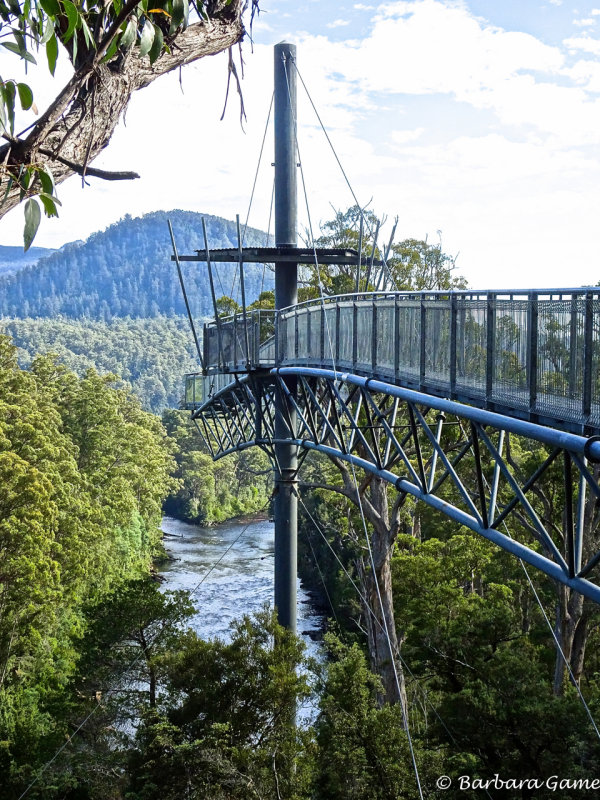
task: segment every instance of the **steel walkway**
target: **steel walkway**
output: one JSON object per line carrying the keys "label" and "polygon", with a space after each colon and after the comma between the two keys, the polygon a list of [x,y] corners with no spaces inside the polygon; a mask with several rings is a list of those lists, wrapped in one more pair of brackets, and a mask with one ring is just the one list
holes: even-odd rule
{"label": "steel walkway", "polygon": [[[257,444],[275,458],[278,444],[295,444],[304,455],[315,450],[351,463],[387,481],[407,497],[416,498],[599,603],[600,588],[593,579],[600,557],[600,542],[586,521],[586,507],[600,502],[600,402],[600,289],[516,292],[441,292],[349,295],[301,304],[278,312],[258,311],[214,322],[204,326],[205,374],[186,375],[186,402],[214,458]],[[546,520],[540,509],[540,496],[559,487],[562,520]],[[537,457],[517,464],[515,441],[528,440]],[[274,408],[291,409],[278,419]]]}

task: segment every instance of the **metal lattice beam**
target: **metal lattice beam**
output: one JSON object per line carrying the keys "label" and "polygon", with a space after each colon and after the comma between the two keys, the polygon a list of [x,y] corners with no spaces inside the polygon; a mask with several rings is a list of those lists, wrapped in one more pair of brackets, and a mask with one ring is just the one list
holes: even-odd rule
{"label": "metal lattice beam", "polygon": [[[600,602],[600,587],[590,579],[600,562],[600,535],[584,528],[585,499],[600,503],[599,472],[600,440],[588,439],[355,375],[305,367],[289,367],[243,379],[218,392],[193,414],[214,458],[257,444],[272,455],[274,446],[284,441],[334,457],[381,477],[405,495],[413,497],[486,538],[596,602]],[[529,471],[517,465],[510,449],[517,436],[548,448]],[[561,528],[543,518],[538,497],[550,484],[562,492]],[[275,396],[284,396],[295,413],[294,434],[286,414],[280,417],[277,430],[286,434],[275,437]],[[297,380],[297,391],[293,395],[285,383],[291,376]]]}

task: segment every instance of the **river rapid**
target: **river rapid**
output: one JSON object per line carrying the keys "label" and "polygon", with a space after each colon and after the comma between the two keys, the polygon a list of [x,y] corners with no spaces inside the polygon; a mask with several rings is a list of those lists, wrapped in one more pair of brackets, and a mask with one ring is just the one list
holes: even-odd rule
{"label": "river rapid", "polygon": [[[165,536],[164,545],[172,560],[161,564],[160,572],[165,590],[183,589],[192,592],[192,599],[197,611],[189,623],[203,639],[218,637],[227,640],[231,623],[245,614],[251,614],[273,603],[274,524],[266,519],[235,520],[207,528],[164,517],[161,527]],[[307,655],[319,657],[320,644],[316,641],[325,621],[312,604],[309,596],[298,580],[298,632],[307,646]]]}

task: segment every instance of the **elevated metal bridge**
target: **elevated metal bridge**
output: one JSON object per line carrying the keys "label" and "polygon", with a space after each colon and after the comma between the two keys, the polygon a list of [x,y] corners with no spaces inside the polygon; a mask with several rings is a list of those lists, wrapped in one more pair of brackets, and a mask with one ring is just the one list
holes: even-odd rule
{"label": "elevated metal bridge", "polygon": [[[529,293],[525,296],[475,293],[443,293],[345,296],[252,316],[221,321],[220,344],[215,323],[205,325],[204,342],[207,373],[186,375],[186,402],[214,459],[256,444],[276,459],[275,445],[292,443],[306,453],[316,451],[339,458],[383,478],[399,491],[416,498],[599,602],[600,588],[588,580],[600,560],[600,544],[586,523],[586,503],[599,499],[598,336],[599,292],[591,290]],[[539,511],[535,496],[558,481],[562,519],[548,521]],[[511,436],[525,439],[543,451],[529,472],[508,451]],[[511,530],[521,531],[521,540],[513,538]],[[586,346],[586,326],[592,342]]]}
{"label": "elevated metal bridge", "polygon": [[515,417],[586,435],[600,434],[600,288],[498,292],[455,291],[354,294],[307,302],[276,312],[256,311],[237,316],[204,325],[204,359],[209,377],[188,376],[186,380],[186,405],[194,409],[238,374],[252,370],[290,366],[308,366],[331,369],[377,379],[428,394],[445,397]]}
{"label": "elevated metal bridge", "polygon": [[[187,260],[210,262],[238,260],[242,276],[244,261],[263,261],[275,264],[275,311],[248,311],[204,325],[203,372],[186,376],[185,401],[214,459],[256,445],[270,454],[275,470],[275,602],[281,623],[295,630],[297,479],[305,455],[316,450],[383,478],[406,498],[413,497],[490,540],[564,584],[600,603],[600,532],[596,519],[600,501],[600,288],[490,292],[472,291],[357,293],[297,304],[297,264],[364,264],[361,254],[351,250],[323,251],[296,247],[296,201],[295,86],[292,45],[282,44],[275,47],[275,248],[216,251],[180,257]],[[551,495],[557,514],[552,519],[543,498]]]}

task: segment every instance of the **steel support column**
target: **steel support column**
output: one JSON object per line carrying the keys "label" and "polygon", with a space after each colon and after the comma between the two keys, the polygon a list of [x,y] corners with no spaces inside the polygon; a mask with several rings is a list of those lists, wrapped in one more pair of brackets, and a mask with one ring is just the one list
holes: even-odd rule
{"label": "steel support column", "polygon": [[[281,391],[275,392],[275,449],[275,489],[274,512],[275,534],[275,604],[280,624],[292,631],[296,632],[297,531],[297,491],[298,446],[290,442],[295,438],[296,416],[293,400],[296,395],[296,377],[288,377],[285,382],[289,393]],[[295,45],[283,42],[274,47],[274,88],[275,164],[275,238],[277,247],[295,247],[297,243],[297,192],[296,99]],[[297,263],[278,262],[275,267],[275,304],[277,310],[297,304]]]}

